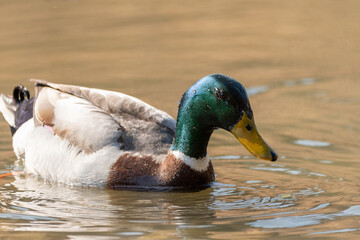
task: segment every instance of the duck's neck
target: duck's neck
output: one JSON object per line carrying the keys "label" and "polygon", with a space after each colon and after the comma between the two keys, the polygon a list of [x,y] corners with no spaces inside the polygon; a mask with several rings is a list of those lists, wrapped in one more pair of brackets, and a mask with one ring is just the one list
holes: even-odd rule
{"label": "duck's neck", "polygon": [[173,143],[170,150],[174,151],[178,151],[182,153],[191,158],[197,159],[201,159],[207,156],[207,146],[211,135],[213,131],[206,123],[207,119],[196,114],[192,113],[191,109],[184,108],[187,109],[179,114],[176,129],[176,135]]}

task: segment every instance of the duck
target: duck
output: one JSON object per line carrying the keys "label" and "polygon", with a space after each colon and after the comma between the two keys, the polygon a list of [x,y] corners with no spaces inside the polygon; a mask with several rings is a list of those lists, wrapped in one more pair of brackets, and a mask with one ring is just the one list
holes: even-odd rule
{"label": "duck", "polygon": [[212,163],[207,151],[209,139],[216,129],[222,129],[229,132],[252,154],[258,158],[271,161],[277,161],[277,154],[263,139],[256,128],[254,117],[246,90],[240,82],[224,74],[211,74],[201,79],[191,86],[181,97],[176,121],[168,114],[132,96],[113,91],[70,85],[53,83],[42,80],[31,79],[35,86],[35,96],[31,98],[28,90],[20,85],[15,87],[12,95],[0,94],[0,110],[10,127],[15,155],[24,162],[24,173],[37,176],[46,181],[67,184],[74,186],[81,185],[109,188],[136,187],[174,187],[187,188],[204,186],[208,187],[216,180]]}

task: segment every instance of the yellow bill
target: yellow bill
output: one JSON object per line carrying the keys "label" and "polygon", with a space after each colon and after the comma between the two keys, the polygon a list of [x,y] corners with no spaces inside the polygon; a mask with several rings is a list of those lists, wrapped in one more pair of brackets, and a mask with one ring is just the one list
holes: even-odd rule
{"label": "yellow bill", "polygon": [[252,154],[258,158],[266,160],[277,161],[277,155],[267,143],[266,143],[258,132],[255,125],[254,119],[249,119],[243,111],[243,116],[241,120],[235,125],[231,131],[232,133],[245,148]]}

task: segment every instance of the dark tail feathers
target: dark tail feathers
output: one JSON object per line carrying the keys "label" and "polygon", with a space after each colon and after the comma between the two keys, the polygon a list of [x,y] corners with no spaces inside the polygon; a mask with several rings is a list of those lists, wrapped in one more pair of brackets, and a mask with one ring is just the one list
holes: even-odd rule
{"label": "dark tail feathers", "polygon": [[28,101],[30,98],[30,94],[28,90],[23,86],[21,85],[19,85],[15,87],[13,91],[13,99],[17,102],[15,103],[20,103],[25,100],[25,96],[26,97]]}
{"label": "dark tail feathers", "polygon": [[33,110],[34,98],[30,98],[30,94],[28,90],[23,86],[19,85],[14,88],[13,93],[13,97],[14,101],[18,104],[18,106],[14,114],[15,122],[15,126],[10,126],[12,135],[14,135],[14,134],[21,125],[28,120],[33,117]]}

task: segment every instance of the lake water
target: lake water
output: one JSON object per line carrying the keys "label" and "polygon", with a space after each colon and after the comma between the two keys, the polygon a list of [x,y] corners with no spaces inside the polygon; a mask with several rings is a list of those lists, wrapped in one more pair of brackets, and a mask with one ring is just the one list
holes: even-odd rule
{"label": "lake water", "polygon": [[[0,1],[0,91],[10,93],[16,84],[21,83],[33,91],[29,78],[36,78],[61,83],[74,84],[119,91],[135,96],[176,117],[178,102],[183,92],[200,78],[215,72],[224,73],[240,81],[247,88],[259,131],[279,155],[278,161],[273,163],[255,159],[228,132],[218,131],[212,136],[208,150],[213,159],[217,182],[209,189],[192,193],[118,191],[84,187],[77,187],[48,183],[34,177],[20,176],[0,178],[0,239],[55,239],[233,239],[290,238],[353,239],[360,234],[360,7],[360,1],[204,1],[119,1],[46,0],[40,1]],[[12,151],[10,130],[2,117],[0,123],[0,173],[22,170],[22,163],[17,161]]]}

